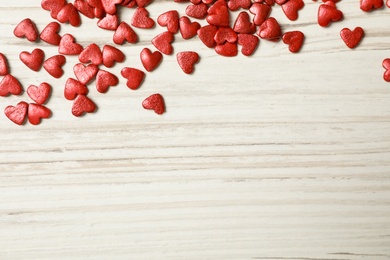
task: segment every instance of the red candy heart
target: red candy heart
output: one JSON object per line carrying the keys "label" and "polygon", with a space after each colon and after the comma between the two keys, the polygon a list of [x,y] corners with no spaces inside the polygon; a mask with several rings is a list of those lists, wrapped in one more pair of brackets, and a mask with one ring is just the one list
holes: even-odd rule
{"label": "red candy heart", "polygon": [[200,4],[192,5],[188,5],[185,11],[185,13],[189,16],[194,18],[201,19],[205,18],[207,16],[207,12],[208,8],[206,4],[202,3],[198,3]]}
{"label": "red candy heart", "polygon": [[1,80],[0,85],[0,96],[4,96],[3,97],[7,96],[11,94],[14,95],[18,95],[22,93],[22,87],[18,80],[11,75],[9,74],[8,74]]}
{"label": "red candy heart", "polygon": [[383,60],[382,65],[384,69],[385,67],[385,71],[383,75],[383,79],[388,82],[390,82],[390,58],[387,58]]}
{"label": "red candy heart", "polygon": [[28,121],[33,125],[38,125],[41,123],[41,119],[44,118],[49,118],[51,115],[51,110],[46,107],[42,105],[32,103],[28,105],[27,113]]}
{"label": "red candy heart", "polygon": [[76,9],[72,3],[68,3],[58,12],[57,16],[57,20],[62,23],[70,22],[68,23],[71,24],[71,25],[76,27],[80,25],[81,23],[81,19],[78,10]]}
{"label": "red candy heart", "polygon": [[154,110],[155,113],[160,115],[164,113],[165,111],[165,103],[163,97],[159,94],[153,94],[144,100],[142,103],[143,108],[148,109]]}
{"label": "red candy heart", "polygon": [[7,58],[1,53],[0,54],[0,76],[4,76],[9,73],[8,66]]}
{"label": "red candy heart", "polygon": [[102,52],[101,51],[99,47],[94,43],[93,43],[88,46],[79,54],[78,58],[80,62],[84,63],[88,63],[90,62],[95,65],[99,65],[102,64],[103,60]]}
{"label": "red candy heart", "polygon": [[109,67],[113,67],[116,61],[117,62],[122,62],[125,60],[125,56],[122,51],[114,47],[109,45],[105,45],[103,48],[102,57],[103,55],[103,62],[104,66]]}
{"label": "red candy heart", "polygon": [[173,51],[173,49],[171,43],[174,39],[174,37],[172,33],[168,31],[167,31],[158,35],[152,39],[152,44],[161,52],[167,55],[171,54]]}
{"label": "red candy heart", "polygon": [[80,54],[83,50],[83,47],[79,44],[75,42],[75,38],[71,35],[70,34],[66,34],[62,36],[58,49],[58,51],[60,54],[71,55],[76,55]]}
{"label": "red candy heart", "polygon": [[27,93],[32,100],[38,104],[40,104],[41,105],[45,103],[49,96],[51,91],[51,87],[48,83],[44,82],[38,86],[30,85],[27,89]]}
{"label": "red candy heart", "polygon": [[200,24],[197,22],[191,22],[189,18],[185,16],[184,16],[179,19],[179,23],[180,33],[183,39],[189,39],[197,35],[197,32],[200,27]]}
{"label": "red candy heart", "polygon": [[255,3],[250,7],[249,11],[253,14],[255,15],[253,19],[253,22],[254,24],[259,26],[260,25],[268,18],[271,11],[271,7],[270,6],[266,4]]}
{"label": "red candy heart", "polygon": [[121,70],[121,74],[123,77],[127,79],[127,84],[126,84],[130,89],[135,90],[139,88],[144,79],[145,75],[146,74],[142,71],[135,68],[126,67]]}
{"label": "red candy heart", "polygon": [[228,3],[228,8],[233,11],[240,9],[238,8],[249,9],[252,4],[251,0],[230,0]]}
{"label": "red candy heart", "polygon": [[185,52],[180,52],[176,55],[179,66],[180,66],[184,73],[189,74],[191,74],[194,70],[194,66],[198,61],[199,63],[199,57],[198,53],[191,51],[187,51]]}
{"label": "red candy heart", "polygon": [[383,1],[384,0],[361,0],[360,3],[360,9],[366,12],[368,12],[372,10],[382,8],[384,4]]}
{"label": "red candy heart", "polygon": [[214,37],[217,31],[218,31],[218,27],[211,25],[207,25],[205,26],[200,28],[197,32],[198,36],[200,39],[207,47],[212,48],[216,45],[216,42],[214,41]]}
{"label": "red candy heart", "polygon": [[149,18],[149,14],[147,10],[146,9],[142,7],[138,7],[135,11],[133,15],[131,24],[136,27],[139,28],[144,28],[146,29],[151,28],[153,27],[155,23],[154,23],[153,19]]}
{"label": "red candy heart", "polygon": [[42,65],[44,58],[44,52],[40,49],[34,49],[31,54],[25,51],[20,53],[19,57],[22,62],[33,71],[39,71]]}
{"label": "red candy heart", "polygon": [[73,70],[76,77],[79,82],[84,85],[90,82],[96,75],[99,69],[98,66],[97,66],[93,64],[89,64],[88,66],[84,66],[83,64],[79,63],[74,66]]}
{"label": "red candy heart", "polygon": [[50,44],[58,46],[59,45],[61,40],[61,36],[58,33],[61,27],[59,23],[55,22],[51,22],[43,29],[40,35],[40,39]]}
{"label": "red candy heart", "polygon": [[289,0],[282,5],[282,9],[286,16],[289,20],[294,21],[298,19],[298,11],[304,7],[304,3],[303,0]]}
{"label": "red candy heart", "polygon": [[335,3],[331,1],[328,1],[323,4],[320,5],[318,11],[318,24],[323,27],[327,26],[332,22],[338,21],[342,19],[343,15],[341,11],[337,9]]}
{"label": "red candy heart", "polygon": [[96,90],[97,88],[98,92],[103,93],[107,92],[110,86],[116,86],[119,82],[118,78],[113,74],[107,71],[103,70],[99,70],[96,77]]}
{"label": "red candy heart", "polygon": [[179,13],[175,10],[171,10],[173,11],[169,11],[162,14],[158,17],[157,21],[160,26],[166,26],[168,31],[172,33],[176,33],[178,31],[179,27]]}
{"label": "red candy heart", "polygon": [[232,43],[236,42],[237,40],[237,35],[232,28],[228,27],[224,28],[225,27],[222,27],[218,29],[214,37],[214,41],[218,44],[222,44],[226,42],[226,41]]}
{"label": "red candy heart", "polygon": [[137,35],[131,27],[125,22],[121,22],[115,32],[113,38],[114,43],[118,44],[122,44],[126,41],[130,43],[134,43],[138,42],[138,37]]}
{"label": "red candy heart", "polygon": [[146,48],[145,48],[141,51],[140,56],[140,58],[143,65],[146,70],[150,72],[157,68],[158,66],[161,62],[163,57],[162,58],[162,54],[158,51],[156,51],[152,53],[150,49]]}
{"label": "red candy heart", "polygon": [[121,4],[122,2],[122,0],[101,0],[102,5],[104,9],[107,14],[111,14],[111,15],[115,14],[117,10],[116,9],[116,4]]}
{"label": "red candy heart", "polygon": [[28,103],[27,103],[23,101],[21,102],[20,102],[15,106],[7,106],[4,111],[5,115],[13,122],[16,124],[20,125],[24,124],[27,114],[28,107]]}
{"label": "red candy heart", "polygon": [[218,45],[215,48],[216,53],[217,53],[223,56],[230,57],[236,56],[238,54],[238,50],[237,45],[236,43],[225,42],[224,44]]}
{"label": "red candy heart", "polygon": [[46,71],[52,76],[55,78],[60,78],[64,73],[62,67],[66,62],[66,58],[62,55],[56,55],[54,56],[53,56],[44,61],[43,66]]}
{"label": "red candy heart", "polygon": [[228,27],[230,23],[230,14],[228,9],[224,0],[218,0],[207,10],[208,14],[206,18],[206,21],[211,25],[213,25],[223,27]]}
{"label": "red candy heart", "polygon": [[99,20],[97,24],[100,28],[108,30],[114,30],[114,31],[118,28],[119,20],[117,15],[113,15],[107,14],[106,16]]}
{"label": "red candy heart", "polygon": [[360,42],[364,35],[364,31],[361,27],[357,27],[352,31],[348,28],[343,28],[340,32],[340,36],[346,45],[351,49],[356,47]]}
{"label": "red candy heart", "polygon": [[82,14],[87,17],[91,19],[95,18],[94,9],[93,7],[88,4],[85,0],[75,0],[73,5],[74,5],[77,10]]}
{"label": "red candy heart", "polygon": [[85,113],[92,113],[96,111],[96,104],[90,99],[87,96],[83,95],[79,94],[81,95],[77,95],[77,96],[73,103],[72,110],[72,114],[77,117],[79,117],[83,115]]}
{"label": "red candy heart", "polygon": [[251,23],[249,14],[246,12],[240,12],[236,19],[235,24],[234,22],[233,30],[237,33],[249,34],[253,34],[256,30],[256,28],[255,24]]}
{"label": "red candy heart", "polygon": [[260,38],[276,42],[280,40],[282,32],[281,33],[281,28],[279,24],[275,18],[271,17],[269,18],[263,22],[259,28],[258,34],[260,37]]}
{"label": "red candy heart", "polygon": [[32,103],[28,105],[28,119],[31,124],[36,125],[40,124],[42,118],[49,118],[51,115],[51,110],[46,107],[42,105]]}
{"label": "red candy heart", "polygon": [[287,32],[283,35],[282,39],[285,44],[289,45],[289,48],[290,52],[294,53],[299,52],[300,48],[301,49],[304,39],[304,35],[302,32],[298,31],[290,31],[292,32]]}
{"label": "red candy heart", "polygon": [[31,19],[27,18],[22,21],[15,27],[14,31],[14,35],[17,37],[21,38],[26,37],[28,41],[29,41],[33,42],[37,40],[39,34],[35,24]]}
{"label": "red candy heart", "polygon": [[68,100],[73,100],[75,99],[77,95],[85,95],[88,93],[88,89],[85,85],[78,81],[72,78],[70,78],[66,81],[64,91],[64,97]]}
{"label": "red candy heart", "polygon": [[257,47],[259,43],[259,38],[256,36],[252,34],[238,34],[238,44],[242,46],[241,53],[246,56],[249,56],[253,54]]}
{"label": "red candy heart", "polygon": [[66,0],[42,0],[41,5],[41,7],[45,10],[50,11],[51,13],[52,18],[56,19],[58,14],[62,8],[66,5]]}

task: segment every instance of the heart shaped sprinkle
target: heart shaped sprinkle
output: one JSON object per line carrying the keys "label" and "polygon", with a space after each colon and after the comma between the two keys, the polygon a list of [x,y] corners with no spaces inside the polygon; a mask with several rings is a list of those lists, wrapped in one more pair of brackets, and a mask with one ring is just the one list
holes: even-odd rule
{"label": "heart shaped sprinkle", "polygon": [[61,27],[59,23],[55,22],[51,22],[43,29],[40,35],[40,39],[50,44],[58,46],[59,45],[61,40],[61,36],[57,33],[60,31]]}
{"label": "heart shaped sprinkle", "polygon": [[165,111],[165,103],[163,97],[159,94],[152,94],[152,95],[146,98],[142,103],[143,108],[147,109],[154,110],[155,113],[160,115],[164,113]]}
{"label": "heart shaped sprinkle", "polygon": [[78,58],[80,62],[84,63],[88,63],[90,62],[95,65],[99,65],[102,64],[103,60],[102,52],[101,51],[99,47],[99,46],[94,43],[93,43],[89,45],[79,54]]}
{"label": "heart shaped sprinkle", "polygon": [[27,116],[28,105],[29,104],[23,101],[21,102],[20,102],[15,106],[7,106],[4,110],[5,115],[13,122],[18,125],[23,125]]}
{"label": "heart shaped sprinkle", "polygon": [[55,55],[51,57],[44,61],[43,66],[46,71],[52,76],[55,78],[61,78],[64,73],[62,67],[66,62],[66,58],[62,55]]}
{"label": "heart shaped sprinkle", "polygon": [[72,108],[72,114],[77,117],[79,117],[85,114],[86,113],[91,113],[95,112],[97,108],[95,103],[90,99],[87,96],[83,95],[79,94],[81,95],[77,95],[77,96],[73,103]]}
{"label": "heart shaped sprinkle", "polygon": [[27,111],[29,121],[32,125],[36,125],[40,124],[41,120],[42,119],[49,118],[51,115],[51,110],[46,107],[42,105],[32,103],[28,105],[28,113]]}
{"label": "heart shaped sprinkle", "polygon": [[140,54],[140,58],[143,65],[146,70],[150,72],[157,68],[160,63],[161,63],[162,59],[163,58],[161,53],[159,51],[151,52],[152,51],[148,48],[144,48],[141,52]]}
{"label": "heart shaped sprinkle", "polygon": [[122,62],[125,60],[125,56],[122,51],[114,47],[109,45],[105,45],[103,48],[102,56],[103,58],[103,65],[109,68],[114,66],[115,64],[115,62]]}
{"label": "heart shaped sprinkle", "polygon": [[75,38],[71,35],[70,34],[66,34],[62,36],[58,49],[58,51],[60,54],[69,55],[76,55],[80,54],[83,50],[83,47],[79,44],[75,42]]}
{"label": "heart shaped sprinkle", "polygon": [[153,19],[149,18],[149,14],[147,10],[146,9],[142,7],[137,7],[133,15],[131,23],[134,27],[147,29],[152,28],[153,28],[155,23]]}
{"label": "heart shaped sprinkle", "polygon": [[64,91],[64,97],[68,100],[73,100],[75,99],[77,95],[85,95],[88,93],[88,89],[85,85],[78,81],[72,78],[70,78],[66,81]]}
{"label": "heart shaped sprinkle", "polygon": [[167,12],[166,12],[158,16],[157,23],[161,26],[166,26],[168,31],[172,33],[176,33],[178,31],[179,27],[179,14],[176,10],[172,10]]}
{"label": "heart shaped sprinkle", "polygon": [[242,54],[246,56],[248,56],[252,55],[258,46],[259,42],[259,38],[256,36],[252,34],[238,34],[238,44],[242,46],[241,51]]}
{"label": "heart shaped sprinkle", "polygon": [[113,74],[107,71],[103,70],[99,70],[96,76],[96,88],[98,92],[102,93],[106,93],[111,86],[116,86],[119,82],[118,78]]}
{"label": "heart shaped sprinkle", "polygon": [[121,22],[115,32],[113,38],[114,43],[118,44],[119,45],[123,44],[126,41],[130,43],[137,43],[138,41],[138,37],[137,35],[131,27],[125,22]]}
{"label": "heart shaped sprinkle", "polygon": [[84,65],[80,63],[77,63],[73,68],[74,73],[77,79],[81,84],[85,85],[89,83],[96,75],[99,69],[98,66],[94,65],[95,64],[90,64],[87,66]]}
{"label": "heart shaped sprinkle", "polygon": [[51,17],[55,19],[57,19],[57,16],[60,11],[66,4],[66,0],[42,0],[41,3],[41,7],[45,10],[50,11]]}
{"label": "heart shaped sprinkle", "polygon": [[267,19],[260,25],[259,30],[257,34],[263,39],[275,42],[279,41],[282,35],[281,28],[279,24],[275,18],[271,17]]}
{"label": "heart shaped sprinkle", "polygon": [[27,89],[27,93],[30,98],[35,102],[40,105],[44,104],[47,100],[49,96],[51,91],[51,87],[48,83],[44,82],[37,87],[38,86],[30,85]]}
{"label": "heart shaped sprinkle", "polygon": [[0,53],[0,76],[4,76],[9,73],[8,64],[6,56],[4,54]]}
{"label": "heart shaped sprinkle", "polygon": [[332,22],[340,21],[343,17],[343,13],[339,10],[337,8],[335,3],[331,1],[326,1],[325,3],[320,5],[318,11],[318,24],[323,27],[327,26]]}
{"label": "heart shaped sprinkle", "polygon": [[289,20],[294,21],[298,19],[298,11],[302,9],[304,7],[304,3],[303,0],[289,0],[282,4],[282,9],[286,16]]}
{"label": "heart shaped sprinkle", "polygon": [[194,18],[201,19],[205,18],[207,16],[207,12],[208,8],[206,4],[201,2],[201,3],[198,4],[188,5],[185,11],[185,13],[189,16]]}
{"label": "heart shaped sprinkle", "polygon": [[21,38],[25,37],[28,41],[33,42],[37,40],[39,35],[35,24],[31,19],[27,18],[23,20],[15,27],[14,31],[14,35],[17,37]]}
{"label": "heart shaped sprinkle", "polygon": [[41,49],[34,49],[31,53],[25,52],[25,51],[20,53],[19,57],[22,62],[29,68],[34,71],[39,71],[42,66],[45,54],[44,53]]}
{"label": "heart shaped sprinkle", "polygon": [[364,31],[361,27],[357,27],[353,30],[348,29],[350,28],[343,28],[340,32],[340,36],[344,42],[348,47],[352,49],[356,47],[361,41],[364,35]]}
{"label": "heart shaped sprinkle", "polygon": [[184,73],[189,74],[191,74],[194,70],[194,66],[198,61],[199,63],[199,57],[198,53],[191,51],[186,51],[184,52],[180,52],[176,55],[179,66],[180,66]]}
{"label": "heart shaped sprinkle", "polygon": [[130,89],[135,90],[139,88],[145,77],[145,73],[144,72],[140,70],[135,68],[126,67],[121,70],[121,75],[125,78],[127,79],[127,84],[126,84]]}
{"label": "heart shaped sprinkle", "polygon": [[189,18],[185,16],[184,16],[179,19],[179,23],[180,33],[183,39],[189,39],[197,35],[197,32],[200,27],[201,27],[199,23],[197,22],[191,22]]}
{"label": "heart shaped sprinkle", "polygon": [[10,94],[15,95],[19,95],[22,93],[23,89],[21,85],[18,80],[11,75],[9,74],[7,74],[0,82],[0,96],[4,97],[10,95]]}
{"label": "heart shaped sprinkle", "polygon": [[388,82],[390,82],[390,58],[387,58],[383,60],[382,65],[384,69],[385,67],[385,71],[383,75],[383,79]]}
{"label": "heart shaped sprinkle", "polygon": [[174,39],[174,37],[172,33],[168,31],[166,31],[154,37],[151,42],[159,51],[167,55],[168,55],[172,54],[173,50],[171,43]]}
{"label": "heart shaped sprinkle", "polygon": [[81,19],[78,11],[74,6],[72,3],[68,3],[58,12],[57,16],[57,20],[62,23],[66,23],[67,22],[73,26],[76,27],[80,25],[81,23]]}
{"label": "heart shaped sprinkle", "polygon": [[282,39],[285,44],[289,45],[289,51],[293,53],[295,53],[299,52],[303,44],[304,39],[304,35],[302,32],[298,31],[290,31],[292,32],[287,32],[283,35]]}
{"label": "heart shaped sprinkle", "polygon": [[112,15],[108,14],[107,15],[99,20],[97,24],[98,26],[99,27],[106,30],[111,30],[115,31],[118,28],[119,22],[118,16],[116,14]]}

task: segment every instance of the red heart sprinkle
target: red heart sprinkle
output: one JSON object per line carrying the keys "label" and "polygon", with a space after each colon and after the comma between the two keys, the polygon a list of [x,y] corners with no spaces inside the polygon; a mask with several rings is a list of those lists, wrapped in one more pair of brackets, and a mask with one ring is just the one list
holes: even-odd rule
{"label": "red heart sprinkle", "polygon": [[179,19],[179,23],[180,33],[183,39],[189,39],[197,35],[197,32],[200,27],[201,27],[199,23],[197,22],[191,22],[189,18],[185,16],[184,16]]}
{"label": "red heart sprinkle", "polygon": [[230,14],[228,9],[224,0],[217,0],[213,5],[209,7],[208,12],[207,10],[208,14],[206,20],[209,24],[222,27],[228,27],[230,23]]}
{"label": "red heart sprinkle", "polygon": [[228,3],[228,8],[233,11],[240,9],[238,8],[249,9],[252,4],[251,0],[230,0]]}
{"label": "red heart sprinkle", "polygon": [[116,86],[119,82],[118,78],[113,74],[107,71],[103,70],[99,70],[96,77],[96,88],[98,92],[103,93],[107,92],[110,86]]}
{"label": "red heart sprinkle", "polygon": [[40,39],[50,44],[58,46],[59,45],[61,40],[61,36],[58,33],[61,27],[59,23],[55,22],[51,22],[43,29],[40,35]]}
{"label": "red heart sprinkle", "polygon": [[93,7],[88,4],[85,0],[75,0],[73,4],[76,9],[82,14],[87,17],[91,19],[95,18],[94,9]]}
{"label": "red heart sprinkle", "polygon": [[46,102],[49,96],[51,91],[51,87],[48,83],[44,82],[38,86],[30,85],[27,89],[27,93],[32,100],[38,104],[42,105],[43,104]]}
{"label": "red heart sprinkle", "polygon": [[38,36],[38,31],[35,24],[31,19],[27,18],[22,21],[15,27],[14,31],[14,35],[17,37],[21,38],[26,37],[28,41],[33,42],[37,40]]}
{"label": "red heart sprinkle", "polygon": [[79,82],[84,85],[90,82],[96,75],[99,69],[98,66],[97,66],[93,64],[89,64],[88,66],[84,66],[83,64],[79,63],[74,66],[73,70],[76,77]]}
{"label": "red heart sprinkle", "polygon": [[23,101],[21,102],[20,102],[15,106],[7,106],[4,110],[5,115],[13,122],[16,124],[20,125],[24,124],[27,114],[28,107],[28,103],[27,103]]}
{"label": "red heart sprinkle", "polygon": [[88,63],[90,62],[95,65],[99,65],[102,64],[103,60],[102,52],[101,51],[99,47],[94,43],[93,43],[88,46],[79,54],[78,58],[80,62],[84,63]]}
{"label": "red heart sprinkle", "polygon": [[379,9],[383,7],[384,3],[383,4],[383,0],[361,0],[360,3],[360,9],[366,12],[368,12],[375,9]]}
{"label": "red heart sprinkle", "polygon": [[235,24],[234,22],[233,30],[237,33],[251,34],[255,33],[256,29],[256,28],[255,24],[251,23],[249,14],[246,12],[240,12],[236,19]]}
{"label": "red heart sprinkle", "polygon": [[121,70],[121,75],[125,78],[127,79],[127,84],[126,84],[130,89],[135,90],[139,88],[145,77],[145,73],[144,72],[140,70],[135,68],[126,67]]}
{"label": "red heart sprinkle", "polygon": [[137,5],[137,6],[142,7],[144,7],[150,4],[153,0],[135,0]]}
{"label": "red heart sprinkle", "polygon": [[81,19],[78,11],[74,6],[72,3],[67,3],[59,12],[57,15],[57,20],[62,23],[70,22],[68,23],[75,27],[79,26],[81,23]]}
{"label": "red heart sprinkle", "polygon": [[64,91],[64,97],[68,100],[73,100],[75,99],[77,95],[85,95],[88,93],[88,89],[85,85],[78,81],[72,78],[70,78],[66,81]]}
{"label": "red heart sprinkle", "polygon": [[228,27],[222,27],[218,29],[214,37],[214,41],[218,44],[222,44],[226,42],[226,41],[232,43],[236,42],[237,40],[237,35],[232,28]]}
{"label": "red heart sprinkle", "polygon": [[283,35],[282,39],[285,44],[289,45],[289,51],[293,53],[295,53],[299,52],[303,44],[304,38],[304,34],[300,31],[290,31],[292,32],[287,32]]}
{"label": "red heart sprinkle", "polygon": [[8,64],[7,59],[4,54],[0,53],[0,76],[4,76],[9,73],[8,66]]}
{"label": "red heart sprinkle", "polygon": [[166,26],[168,31],[172,33],[176,33],[178,31],[179,27],[179,14],[176,10],[172,10],[164,13],[159,16],[158,17],[157,21],[160,26]]}
{"label": "red heart sprinkle", "polygon": [[159,94],[153,94],[144,100],[142,103],[143,108],[147,109],[151,109],[154,110],[155,113],[160,115],[164,113],[165,111],[165,103],[163,97]]}
{"label": "red heart sprinkle", "polygon": [[92,113],[96,111],[96,104],[90,99],[87,96],[83,95],[79,94],[81,95],[77,95],[77,96],[73,103],[72,110],[72,114],[77,117],[79,117],[83,115],[85,113]]}
{"label": "red heart sprinkle", "polygon": [[250,7],[249,11],[253,14],[255,15],[253,19],[253,23],[258,26],[259,26],[268,18],[271,11],[271,7],[270,6],[266,4],[255,3]]}
{"label": "red heart sprinkle", "polygon": [[43,63],[44,57],[45,56],[44,52],[40,49],[34,49],[31,53],[25,52],[25,51],[20,53],[19,57],[22,62],[33,71],[39,71]]}
{"label": "red heart sprinkle", "polygon": [[75,38],[71,35],[70,34],[66,34],[62,36],[58,49],[58,51],[60,54],[71,55],[76,55],[80,54],[83,50],[83,47],[79,44],[75,42]]}
{"label": "red heart sprinkle", "polygon": [[179,66],[180,66],[184,73],[189,74],[191,74],[194,70],[194,63],[195,65],[198,61],[199,63],[199,57],[198,53],[191,51],[187,51],[183,52],[180,52],[176,55]]}
{"label": "red heart sprinkle", "polygon": [[153,27],[155,23],[153,19],[149,18],[149,14],[147,10],[146,9],[142,7],[137,7],[133,15],[131,24],[136,27],[139,28],[143,28],[148,29]]}
{"label": "red heart sprinkle", "polygon": [[241,53],[246,56],[249,56],[253,54],[257,47],[259,43],[259,38],[256,36],[252,34],[238,34],[238,44],[242,46]]}
{"label": "red heart sprinkle", "polygon": [[102,57],[103,55],[103,62],[104,66],[109,67],[109,68],[114,66],[115,62],[122,62],[125,60],[125,56],[122,51],[114,47],[109,45],[105,45],[103,48]]}
{"label": "red heart sprinkle", "polygon": [[286,16],[289,20],[294,21],[298,19],[298,11],[304,7],[304,3],[303,0],[289,0],[282,5],[282,9]]}
{"label": "red heart sprinkle", "polygon": [[383,60],[382,65],[384,69],[385,67],[385,71],[383,75],[383,79],[388,82],[390,82],[390,58],[387,58]]}
{"label": "red heart sprinkle", "polygon": [[157,68],[158,66],[161,62],[163,57],[162,58],[162,54],[158,51],[156,51],[152,53],[150,49],[146,48],[145,48],[141,51],[140,56],[140,58],[143,65],[146,70],[150,72]]}
{"label": "red heart sprinkle", "polygon": [[192,5],[188,5],[185,11],[185,13],[189,16],[194,18],[201,19],[205,18],[207,16],[207,12],[208,8],[206,4],[204,3],[198,3],[200,4]]}
{"label": "red heart sprinkle", "polygon": [[115,32],[113,38],[114,43],[121,45],[122,44],[126,41],[130,43],[134,43],[138,42],[138,37],[137,35],[131,27],[125,22],[121,22]]}
{"label": "red heart sprinkle", "polygon": [[361,27],[357,27],[352,31],[348,28],[343,28],[340,32],[340,36],[346,45],[350,48],[354,48],[359,44],[362,39],[364,35],[364,31]]}
{"label": "red heart sprinkle", "polygon": [[4,96],[3,97],[10,95],[8,94],[17,95],[21,94],[23,89],[21,85],[18,80],[11,75],[9,74],[8,74],[1,80],[0,85],[0,96]]}
{"label": "red heart sprinkle", "polygon": [[230,57],[236,56],[238,54],[238,50],[237,45],[236,43],[225,42],[224,44],[218,45],[215,48],[216,53],[217,53],[223,56]]}
{"label": "red heart sprinkle", "polygon": [[56,19],[59,12],[66,4],[66,0],[42,0],[41,5],[41,6],[43,9],[51,12],[51,17],[55,19]]}
{"label": "red heart sprinkle", "polygon": [[281,37],[282,34],[280,25],[279,24],[275,18],[271,17],[264,21],[264,22],[259,28],[258,34],[260,37],[260,38],[275,42],[279,41]]}
{"label": "red heart sprinkle", "polygon": [[64,73],[62,67],[66,62],[66,58],[62,55],[55,55],[51,57],[44,61],[43,66],[46,71],[52,76],[55,78],[60,78]]}
{"label": "red heart sprinkle", "polygon": [[212,48],[216,45],[216,42],[214,41],[214,37],[218,29],[218,27],[211,25],[207,25],[202,27],[197,31],[198,36],[201,40],[207,47]]}
{"label": "red heart sprinkle", "polygon": [[122,2],[122,0],[101,0],[102,5],[107,14],[111,14],[111,15],[115,14],[117,10],[116,8],[116,4],[121,4]]}
{"label": "red heart sprinkle", "polygon": [[97,24],[100,28],[108,30],[112,30],[114,31],[118,28],[119,20],[117,15],[116,14],[114,15],[107,14],[107,15],[99,20]]}
{"label": "red heart sprinkle", "polygon": [[323,27],[327,26],[332,22],[338,21],[342,19],[343,15],[341,11],[337,9],[335,3],[331,1],[328,1],[323,4],[320,5],[318,11],[318,24]]}
{"label": "red heart sprinkle", "polygon": [[172,33],[168,31],[167,31],[158,35],[151,40],[152,44],[161,52],[167,55],[171,54],[173,51],[173,49],[171,43],[174,39],[174,37]]}
{"label": "red heart sprinkle", "polygon": [[42,105],[31,103],[33,104],[29,104],[28,109],[28,119],[31,124],[36,125],[40,124],[42,118],[49,118],[51,115],[51,110],[46,107]]}

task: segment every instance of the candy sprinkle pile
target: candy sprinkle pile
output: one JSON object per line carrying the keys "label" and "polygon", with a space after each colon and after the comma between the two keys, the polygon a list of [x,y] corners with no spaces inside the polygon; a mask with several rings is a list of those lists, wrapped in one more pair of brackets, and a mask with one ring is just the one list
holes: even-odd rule
{"label": "candy sprinkle pile", "polygon": [[[142,84],[146,75],[145,71],[151,72],[158,68],[165,55],[172,55],[174,51],[172,45],[178,32],[183,39],[190,39],[197,36],[203,44],[220,55],[230,57],[238,55],[240,50],[242,55],[249,56],[254,54],[260,40],[276,42],[281,41],[288,46],[289,51],[295,53],[300,52],[305,36],[302,31],[291,31],[283,32],[279,22],[271,15],[274,8],[281,9],[290,22],[297,20],[300,12],[304,7],[304,0],[174,0],[179,4],[186,4],[185,15],[175,10],[169,10],[159,15],[156,21],[149,17],[148,6],[154,1],[150,0],[41,0],[41,6],[55,21],[50,22],[40,33],[33,20],[27,18],[21,21],[14,29],[14,36],[32,42],[43,41],[48,44],[58,46],[58,54],[46,59],[44,50],[37,48],[30,53],[24,51],[20,53],[19,58],[30,70],[38,71],[43,67],[53,78],[61,78],[64,73],[62,68],[68,55],[78,55],[79,62],[73,66],[74,78],[67,79],[64,88],[64,98],[73,102],[71,113],[76,117],[95,112],[97,107],[94,101],[88,97],[88,86],[94,79],[97,92],[104,93],[119,83],[118,75],[113,74],[104,69],[112,67],[125,60],[125,54],[114,45],[137,44],[139,36],[132,28],[150,29],[160,25],[167,30],[155,36],[151,42],[155,49],[145,48],[140,52],[140,58],[143,68],[125,67],[121,68],[121,76],[127,80],[127,87],[132,90],[137,90]],[[35,126],[51,116],[52,112],[45,104],[50,96],[52,88],[46,81],[37,86],[32,85],[27,88],[27,93],[33,102],[29,103],[22,101],[15,105],[6,107],[4,113],[14,124],[23,125],[27,121]],[[60,35],[61,23],[67,23],[77,28],[81,23],[81,16],[97,20],[97,26],[102,29],[112,31],[112,45],[105,45],[102,49],[95,43],[82,47],[70,33]],[[0,96],[19,95],[23,92],[23,87],[17,79],[10,74],[6,56],[0,52]],[[318,6],[317,20],[319,26],[324,27],[343,19],[343,12],[337,8],[337,0],[323,0]],[[178,66],[187,74],[193,73],[195,65],[201,60],[196,50],[176,53]],[[364,36],[364,31],[361,27],[351,28],[343,28],[340,32],[340,37],[348,48],[356,48]],[[146,98],[142,103],[143,108],[152,110],[160,115],[166,111],[163,95],[156,93]],[[360,8],[364,13],[383,9],[385,5],[384,0],[360,0]],[[118,17],[119,8],[135,8],[130,24]],[[390,59],[384,59],[382,66],[385,70],[383,77],[385,81],[390,81]],[[207,24],[203,26],[195,20],[205,20]],[[232,12],[237,12],[236,19],[232,21]],[[390,8],[390,1],[386,1],[386,5]]]}

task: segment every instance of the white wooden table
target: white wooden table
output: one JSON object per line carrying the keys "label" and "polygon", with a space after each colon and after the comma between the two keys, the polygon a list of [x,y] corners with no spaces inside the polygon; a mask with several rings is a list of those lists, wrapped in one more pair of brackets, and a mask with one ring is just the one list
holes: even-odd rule
{"label": "white wooden table", "polygon": [[[305,32],[306,42],[300,54],[292,54],[282,42],[273,43],[262,40],[256,53],[251,57],[224,58],[207,48],[196,38],[184,42],[178,34],[173,45],[176,52],[190,50],[198,51],[202,58],[193,75],[185,75],[176,63],[175,55],[165,57],[159,69],[148,74],[142,87],[136,91],[128,90],[122,77],[118,86],[110,89],[107,94],[99,94],[92,86],[89,96],[98,104],[99,112],[76,119],[70,112],[72,103],[63,98],[63,87],[68,77],[73,77],[72,68],[78,57],[67,57],[64,76],[60,79],[52,79],[43,68],[39,73],[27,69],[18,58],[19,52],[42,48],[48,57],[57,53],[57,48],[43,43],[35,44],[13,37],[13,28],[23,19],[28,17],[35,21],[39,30],[52,20],[48,12],[41,10],[39,0],[2,0],[0,4],[0,51],[8,57],[12,73],[25,87],[45,81],[53,85],[53,94],[47,105],[53,112],[53,116],[38,126],[16,126],[0,112],[0,259],[287,259],[380,259],[390,259],[390,84],[383,80],[382,60],[390,55],[389,8],[368,14],[360,11],[358,1],[344,0],[337,5],[344,12],[345,20],[324,29],[316,24],[318,3],[307,1],[298,21],[290,23],[279,8],[274,8],[272,15],[280,21],[284,31],[296,29]],[[63,24],[61,34],[72,33],[83,46],[95,42],[101,46],[112,43],[112,32],[96,28],[96,20],[83,19],[80,29]],[[127,66],[142,68],[138,55],[143,47],[152,47],[150,39],[166,29],[158,27],[153,30],[136,30],[141,38],[139,44],[120,47],[127,56],[127,61],[109,70],[119,75],[120,68]],[[364,27],[366,36],[357,49],[349,50],[338,36],[341,28]],[[168,112],[161,117],[141,107],[142,99],[153,93],[164,94]],[[177,9],[183,14],[186,5],[157,0],[148,9],[153,18],[170,9]],[[0,111],[22,100],[29,101],[27,95],[0,98]],[[132,10],[123,10],[121,17],[130,23]]]}

